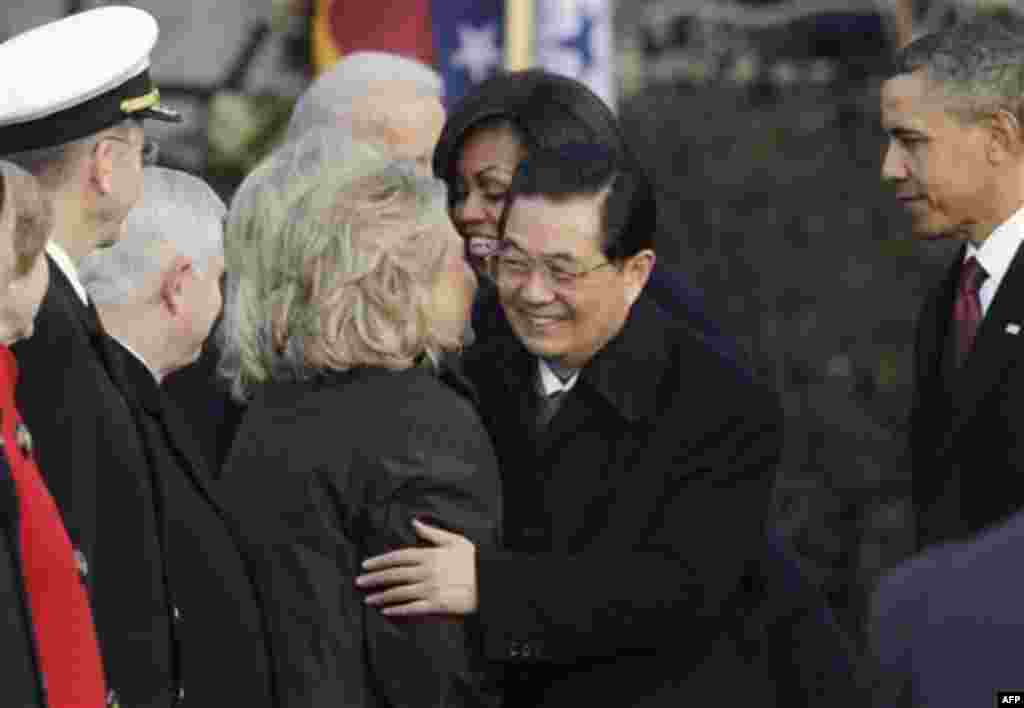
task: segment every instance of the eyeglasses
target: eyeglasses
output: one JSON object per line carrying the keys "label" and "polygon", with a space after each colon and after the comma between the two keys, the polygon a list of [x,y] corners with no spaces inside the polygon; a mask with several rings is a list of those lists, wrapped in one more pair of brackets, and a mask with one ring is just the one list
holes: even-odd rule
{"label": "eyeglasses", "polygon": [[614,264],[607,260],[592,266],[558,263],[548,259],[530,257],[519,248],[506,244],[499,249],[489,260],[495,279],[498,283],[514,284],[521,283],[528,279],[535,270],[540,270],[550,288],[557,289],[570,288],[578,284],[584,277],[601,268]]}
{"label": "eyeglasses", "polygon": [[[143,166],[150,166],[155,165],[158,159],[160,148],[159,143],[156,139],[150,138],[145,138],[142,145],[141,156]],[[100,139],[112,140],[131,145],[131,141],[115,135],[108,134],[101,137]]]}

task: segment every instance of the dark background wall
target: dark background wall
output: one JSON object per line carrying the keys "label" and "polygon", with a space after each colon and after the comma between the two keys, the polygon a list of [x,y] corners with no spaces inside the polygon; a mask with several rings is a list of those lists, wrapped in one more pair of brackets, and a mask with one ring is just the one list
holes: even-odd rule
{"label": "dark background wall", "polygon": [[811,575],[825,588],[840,618],[851,631],[860,633],[866,596],[880,572],[910,554],[913,544],[905,434],[910,397],[913,327],[920,301],[952,256],[950,244],[917,243],[909,236],[908,225],[879,179],[884,137],[879,127],[875,81],[851,87],[795,89],[767,97],[729,86],[690,88],[683,85],[650,87],[621,106],[623,121],[660,191],[659,258],[682,269],[704,291],[711,314],[738,340],[753,367],[781,393],[787,415],[786,450],[775,493],[775,516]]}

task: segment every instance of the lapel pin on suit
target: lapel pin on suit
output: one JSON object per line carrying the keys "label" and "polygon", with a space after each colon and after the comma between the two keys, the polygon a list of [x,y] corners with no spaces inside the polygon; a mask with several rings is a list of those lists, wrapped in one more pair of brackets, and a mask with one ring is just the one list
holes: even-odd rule
{"label": "lapel pin on suit", "polygon": [[18,423],[16,427],[16,442],[23,456],[27,457],[31,457],[33,452],[33,444],[32,437],[27,428],[23,423]]}
{"label": "lapel pin on suit", "polygon": [[1010,323],[1005,326],[1005,331],[1007,334],[1017,336],[1021,331],[1021,325],[1017,323]]}

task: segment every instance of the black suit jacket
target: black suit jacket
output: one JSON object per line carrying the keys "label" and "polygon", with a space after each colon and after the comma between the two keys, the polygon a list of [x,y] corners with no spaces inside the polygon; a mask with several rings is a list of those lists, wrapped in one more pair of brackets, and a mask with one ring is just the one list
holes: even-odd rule
{"label": "black suit jacket", "polygon": [[29,607],[25,593],[21,565],[18,499],[6,457],[0,453],[0,661],[3,667],[2,695],[4,705],[32,708],[48,708],[43,696]]}
{"label": "black suit jacket", "polygon": [[243,559],[240,542],[208,486],[209,479],[204,460],[191,429],[173,402],[163,394],[149,370],[133,355],[121,347],[127,393],[153,470],[167,569],[176,621],[175,633],[180,645],[181,673],[189,705],[236,705],[256,708],[274,706],[269,657],[261,605],[257,599],[255,584]]}
{"label": "black suit jacket", "polygon": [[161,384],[161,388],[185,414],[192,436],[197,442],[206,462],[205,471],[214,478],[218,478],[245,408],[230,396],[228,383],[220,378],[217,373],[220,353],[212,335],[205,344],[199,358],[195,363],[167,376]]}
{"label": "black suit jacket", "polygon": [[1024,437],[1019,433],[1024,416],[1024,300],[1024,255],[1018,250],[982,322],[971,354],[958,372],[946,363],[952,309],[963,253],[961,249],[942,282],[926,299],[918,322],[915,356],[915,394],[910,423],[910,441],[913,463],[913,499],[918,518],[918,548],[943,541],[961,539],[1009,516],[1024,505]]}
{"label": "black suit jacket", "polygon": [[650,706],[700,704],[727,688],[730,702],[770,705],[775,701],[775,683],[747,652],[743,642],[744,578],[765,557],[764,524],[770,510],[769,496],[781,447],[782,415],[776,398],[682,326],[676,325],[642,294],[621,331],[587,365],[543,436],[534,432],[536,361],[512,335],[482,343],[466,356],[466,372],[480,390],[482,416],[495,441],[503,482],[506,550],[478,552],[479,618],[487,657],[508,665],[507,706],[581,705]]}
{"label": "black suit jacket", "polygon": [[470,537],[484,549],[495,545],[500,521],[499,475],[487,436],[458,378],[444,380],[425,368],[396,372],[373,368],[323,375],[310,382],[268,384],[254,397],[245,414],[219,484],[225,502],[245,536],[268,617],[277,684],[284,708],[317,708],[321,706],[471,706],[491,704],[465,622],[453,619],[390,620],[366,605],[354,582],[364,558],[417,543],[410,521],[419,516]]}
{"label": "black suit jacket", "polygon": [[73,543],[86,556],[95,622],[110,686],[126,706],[171,706],[175,689],[172,665],[171,623],[163,578],[161,556],[148,463],[132,415],[117,385],[115,343],[103,334],[91,339],[88,312],[60,268],[50,259],[50,283],[35,322],[35,335],[12,346],[21,372],[16,390],[17,405],[38,446],[38,464],[64,517]]}

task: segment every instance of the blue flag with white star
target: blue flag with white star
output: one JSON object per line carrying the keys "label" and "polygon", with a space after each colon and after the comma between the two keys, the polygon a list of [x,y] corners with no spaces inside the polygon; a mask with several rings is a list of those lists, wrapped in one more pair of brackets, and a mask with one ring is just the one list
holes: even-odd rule
{"label": "blue flag with white star", "polygon": [[499,72],[504,65],[504,0],[433,0],[431,9],[433,34],[437,67],[444,80],[446,103],[450,106],[469,91],[473,85]]}
{"label": "blue flag with white star", "polygon": [[[612,8],[610,0],[535,0],[535,65],[575,78],[586,84],[613,107],[615,103],[613,60]],[[504,63],[504,0],[431,0],[432,27],[436,64],[445,81],[446,102],[450,106],[469,91],[473,85],[501,71]]]}
{"label": "blue flag with white star", "polygon": [[579,80],[588,86],[611,106],[615,105],[615,79],[614,74],[612,12],[610,0],[536,0],[536,65]]}

